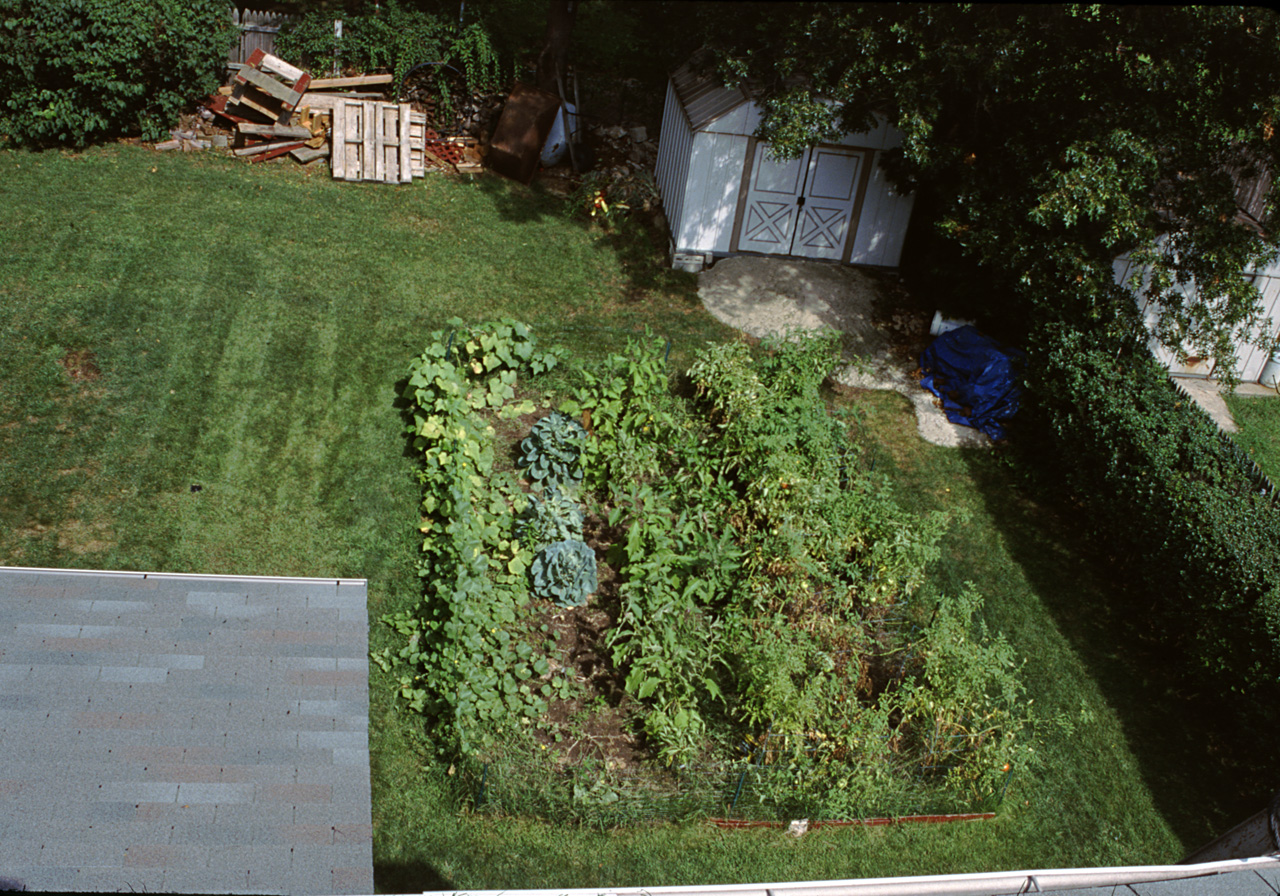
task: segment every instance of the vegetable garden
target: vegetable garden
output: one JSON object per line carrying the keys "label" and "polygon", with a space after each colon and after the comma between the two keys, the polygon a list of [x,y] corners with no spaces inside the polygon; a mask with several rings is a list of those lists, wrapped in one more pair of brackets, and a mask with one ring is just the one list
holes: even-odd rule
{"label": "vegetable garden", "polygon": [[[472,805],[494,811],[609,823],[697,815],[840,818],[985,809],[997,804],[1010,775],[1034,761],[1033,720],[1010,645],[984,626],[981,596],[971,586],[951,595],[922,590],[948,524],[946,514],[912,515],[897,506],[885,482],[864,463],[853,420],[829,410],[821,386],[839,359],[835,333],[711,345],[687,372],[672,373],[662,341],[646,335],[595,366],[539,346],[528,326],[510,321],[471,326],[454,319],[412,364],[405,389],[413,447],[422,455],[422,602],[386,619],[403,638],[373,658],[396,676],[407,707],[428,717],[434,741]],[[539,378],[557,366],[558,397]]]}

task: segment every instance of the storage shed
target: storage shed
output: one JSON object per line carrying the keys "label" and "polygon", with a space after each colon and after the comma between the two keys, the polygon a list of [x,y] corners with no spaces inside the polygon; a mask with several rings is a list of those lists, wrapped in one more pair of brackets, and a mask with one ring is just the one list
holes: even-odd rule
{"label": "storage shed", "polygon": [[795,160],[770,159],[769,144],[753,137],[762,113],[754,99],[742,88],[726,88],[700,68],[697,56],[672,73],[668,85],[655,175],[670,229],[673,266],[698,271],[715,258],[748,252],[887,267],[897,267],[914,197],[896,193],[878,164],[884,151],[900,145],[901,133],[881,118],[873,131],[845,135],[838,143],[813,145]]}

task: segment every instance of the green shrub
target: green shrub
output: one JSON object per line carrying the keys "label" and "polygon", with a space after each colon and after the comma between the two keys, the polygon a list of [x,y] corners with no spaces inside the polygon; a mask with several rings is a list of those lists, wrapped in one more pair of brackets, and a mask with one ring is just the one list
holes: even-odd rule
{"label": "green shrub", "polygon": [[[276,45],[278,54],[305,68],[326,71],[333,63],[336,48],[339,66],[362,73],[386,70],[393,73],[397,86],[413,66],[427,62],[446,62],[462,72],[466,90],[470,93],[486,93],[497,89],[500,81],[499,59],[484,28],[475,22],[459,30],[452,20],[403,6],[393,0],[370,14],[342,15],[343,36],[335,48],[334,25],[335,13],[312,10],[280,32]],[[446,78],[438,78],[441,100],[447,109],[451,101]]]}
{"label": "green shrub", "polygon": [[215,91],[222,79],[233,33],[226,3],[215,0],[6,0],[0,22],[0,130],[20,145],[68,144],[78,146],[128,135],[139,135],[146,140],[162,139],[183,107]]}
{"label": "green shrub", "polygon": [[1260,487],[1241,452],[1232,450],[1208,415],[1174,388],[1165,373],[1143,348],[1129,351],[1069,328],[1046,332],[1036,389],[1049,429],[1053,478],[1063,480],[1084,503],[1096,536],[1120,557],[1135,589],[1133,597],[1173,650],[1197,672],[1218,675],[1229,688],[1239,691],[1280,681],[1280,628],[1277,624],[1280,588],[1280,510]]}

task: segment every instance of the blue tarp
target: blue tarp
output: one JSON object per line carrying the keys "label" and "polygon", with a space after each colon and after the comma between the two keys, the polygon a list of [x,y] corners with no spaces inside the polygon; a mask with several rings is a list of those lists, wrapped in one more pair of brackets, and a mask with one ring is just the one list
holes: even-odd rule
{"label": "blue tarp", "polygon": [[941,334],[920,356],[921,385],[941,398],[948,420],[976,428],[997,440],[1005,438],[1006,433],[1000,421],[1007,420],[1017,412],[1022,391],[1018,371],[1025,356],[1022,352],[1002,346],[970,325]]}

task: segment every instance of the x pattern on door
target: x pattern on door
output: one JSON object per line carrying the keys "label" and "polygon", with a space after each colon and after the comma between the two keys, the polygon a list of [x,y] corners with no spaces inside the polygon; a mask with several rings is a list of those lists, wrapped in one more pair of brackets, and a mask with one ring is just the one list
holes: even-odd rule
{"label": "x pattern on door", "polygon": [[743,232],[743,238],[753,242],[774,245],[789,245],[795,207],[794,202],[772,202],[760,200],[749,204],[747,222]]}

